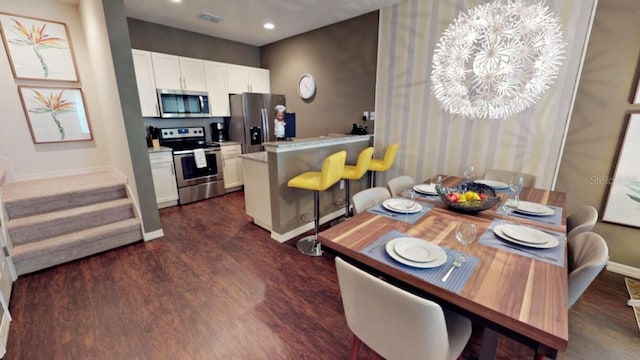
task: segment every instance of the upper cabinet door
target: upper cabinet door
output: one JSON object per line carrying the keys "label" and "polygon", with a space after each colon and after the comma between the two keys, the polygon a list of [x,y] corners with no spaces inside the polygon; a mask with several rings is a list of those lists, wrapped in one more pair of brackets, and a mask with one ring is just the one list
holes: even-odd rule
{"label": "upper cabinet door", "polygon": [[156,87],[160,89],[165,89],[178,90],[183,89],[182,84],[182,80],[180,70],[180,62],[178,56],[152,52],[153,71],[155,77]]}
{"label": "upper cabinet door", "polygon": [[249,76],[249,80],[251,92],[262,93],[270,93],[270,74],[269,70],[260,68],[248,68]]}
{"label": "upper cabinet door", "polygon": [[230,116],[229,95],[227,84],[227,80],[225,68],[225,64],[211,61],[205,61],[204,63],[206,87],[209,94],[210,116]]}
{"label": "upper cabinet door", "polygon": [[155,117],[159,116],[155,79],[154,78],[152,61],[150,52],[133,49],[132,52],[137,86],[141,108],[142,117]]}
{"label": "upper cabinet door", "polygon": [[228,90],[230,94],[239,94],[250,91],[249,84],[249,77],[248,68],[244,66],[236,65],[226,64],[227,77],[228,81]]}
{"label": "upper cabinet door", "polygon": [[207,89],[205,82],[204,65],[204,61],[199,59],[181,57],[179,58],[181,77],[182,75],[183,90],[200,91],[206,91]]}

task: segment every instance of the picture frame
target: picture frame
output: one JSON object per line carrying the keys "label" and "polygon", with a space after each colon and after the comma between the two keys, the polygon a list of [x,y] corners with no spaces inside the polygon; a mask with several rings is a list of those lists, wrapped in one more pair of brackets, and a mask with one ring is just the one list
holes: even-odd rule
{"label": "picture frame", "polygon": [[80,88],[33,86],[18,86],[18,90],[22,103],[26,119],[31,133],[34,144],[93,140],[90,124],[86,110],[84,96]]}
{"label": "picture frame", "polygon": [[640,151],[640,113],[634,113],[630,115],[625,134],[620,150],[613,178],[609,182],[609,191],[603,217],[603,221],[636,227],[640,227],[640,159],[637,155]]}
{"label": "picture frame", "polygon": [[7,53],[13,74],[15,79],[25,79],[59,81],[78,82],[75,56],[66,24],[59,22],[5,13],[0,12],[0,29],[5,49]]}

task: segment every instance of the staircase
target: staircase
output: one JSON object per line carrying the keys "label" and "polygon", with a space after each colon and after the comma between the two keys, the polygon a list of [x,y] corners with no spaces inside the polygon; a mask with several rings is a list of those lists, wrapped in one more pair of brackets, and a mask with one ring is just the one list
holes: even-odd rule
{"label": "staircase", "polygon": [[2,197],[7,218],[6,227],[8,235],[9,252],[13,261],[18,275],[29,273],[128,244],[142,239],[141,224],[134,210],[133,202],[128,198],[125,182],[106,170],[86,174],[28,181],[8,183],[2,187]]}

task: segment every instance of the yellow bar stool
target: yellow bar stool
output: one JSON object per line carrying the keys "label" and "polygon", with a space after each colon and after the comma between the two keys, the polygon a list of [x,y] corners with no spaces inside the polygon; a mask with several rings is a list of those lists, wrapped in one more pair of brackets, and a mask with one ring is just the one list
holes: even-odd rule
{"label": "yellow bar stool", "polygon": [[342,177],[344,179],[346,179],[345,190],[345,218],[350,217],[350,209],[351,205],[350,194],[350,180],[360,180],[368,170],[370,165],[371,160],[373,155],[374,149],[373,147],[368,147],[361,151],[359,155],[355,165],[345,165]]}
{"label": "yellow bar stool", "polygon": [[344,170],[344,165],[346,158],[346,151],[342,150],[331,155],[324,159],[322,166],[321,171],[314,171],[306,172],[296,176],[288,181],[288,187],[310,190],[314,190],[314,234],[300,239],[297,243],[297,249],[305,255],[318,256],[322,255],[321,245],[317,240],[317,235],[319,231],[320,212],[319,205],[319,192],[327,189],[336,183],[340,180]]}
{"label": "yellow bar stool", "polygon": [[[395,143],[389,146],[386,150],[383,159],[379,159],[373,158],[370,163],[369,170],[373,172],[385,172],[391,167],[395,160],[397,153],[399,144]],[[375,173],[372,173],[371,180],[371,187],[375,187]]]}

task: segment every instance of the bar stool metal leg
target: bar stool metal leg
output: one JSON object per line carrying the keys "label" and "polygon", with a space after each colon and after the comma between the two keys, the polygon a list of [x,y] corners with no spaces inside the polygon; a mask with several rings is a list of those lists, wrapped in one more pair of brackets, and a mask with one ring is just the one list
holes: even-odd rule
{"label": "bar stool metal leg", "polygon": [[317,240],[317,235],[319,231],[320,216],[319,201],[319,191],[314,190],[314,234],[305,237],[299,240],[296,245],[298,250],[302,253],[306,255],[313,256],[321,256],[322,254],[321,244]]}
{"label": "bar stool metal leg", "polygon": [[345,219],[350,217],[351,216],[350,209],[351,205],[350,198],[350,180],[346,178],[345,183],[345,213],[344,217]]}

